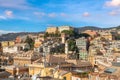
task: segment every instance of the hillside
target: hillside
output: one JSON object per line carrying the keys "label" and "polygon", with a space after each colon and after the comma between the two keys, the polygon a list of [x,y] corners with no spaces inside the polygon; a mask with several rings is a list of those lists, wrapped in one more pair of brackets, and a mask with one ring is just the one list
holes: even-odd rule
{"label": "hillside", "polygon": [[115,27],[107,28],[103,28],[92,26],[84,26],[86,27],[82,27],[78,28],[79,31],[92,30],[108,30],[113,28]]}
{"label": "hillside", "polygon": [[4,34],[0,35],[0,41],[4,41],[15,40],[16,37],[18,36],[22,36],[30,34],[35,35],[39,34],[40,33],[44,33],[42,32],[22,32],[18,33],[12,33]]}

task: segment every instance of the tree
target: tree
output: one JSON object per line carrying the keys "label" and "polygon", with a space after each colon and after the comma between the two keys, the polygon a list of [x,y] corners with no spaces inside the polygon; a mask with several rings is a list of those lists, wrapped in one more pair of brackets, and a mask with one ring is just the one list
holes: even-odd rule
{"label": "tree", "polygon": [[27,35],[26,41],[25,39],[26,44],[27,42],[30,47],[30,49],[33,49],[34,47],[34,40],[28,36]]}
{"label": "tree", "polygon": [[71,36],[74,36],[74,31],[72,30],[64,30],[61,32]]}
{"label": "tree", "polygon": [[118,28],[116,29],[120,29],[120,25],[116,27]]}
{"label": "tree", "polygon": [[60,37],[60,33],[50,33],[46,32],[44,36],[45,38],[48,37]]}
{"label": "tree", "polygon": [[68,47],[70,51],[75,51],[76,49],[76,44],[75,40],[71,39],[72,40],[68,40]]}

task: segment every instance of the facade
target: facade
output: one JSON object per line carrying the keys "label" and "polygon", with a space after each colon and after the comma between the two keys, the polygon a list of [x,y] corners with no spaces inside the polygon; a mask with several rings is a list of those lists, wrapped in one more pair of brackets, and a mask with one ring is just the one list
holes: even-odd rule
{"label": "facade", "polygon": [[40,52],[40,49],[39,49],[42,44],[42,39],[41,41],[38,37],[36,40],[35,38],[34,49],[35,52]]}
{"label": "facade", "polygon": [[22,40],[21,39],[19,35],[17,38],[16,36],[15,42],[17,43],[21,43]]}
{"label": "facade", "polygon": [[21,75],[27,73],[28,73],[28,68],[26,67],[14,66],[8,66],[4,68],[6,69],[6,71],[10,73],[11,74],[13,75],[11,76]]}
{"label": "facade", "polygon": [[1,47],[3,47],[14,46],[15,44],[15,42],[13,41],[5,41],[1,42]]}
{"label": "facade", "polygon": [[64,49],[64,44],[54,41],[50,40],[45,42],[40,46],[40,48],[39,49],[41,53],[49,54],[52,53],[50,54],[61,52],[65,53],[62,51],[64,50],[60,51],[62,50],[60,49]]}
{"label": "facade", "polygon": [[40,58],[38,59],[31,64],[28,65],[29,69],[29,75],[41,74],[40,73],[40,71],[44,68],[44,64],[42,60],[42,58]]}
{"label": "facade", "polygon": [[62,43],[64,44],[66,40],[66,35],[63,33],[61,33]]}
{"label": "facade", "polygon": [[23,35],[25,36],[17,36],[15,40],[16,45],[17,44],[22,43],[24,43],[26,39],[28,36],[30,37],[32,36],[27,35]]}
{"label": "facade", "polygon": [[113,40],[113,37],[111,32],[109,31],[102,31],[98,33],[101,34],[99,35],[107,40]]}
{"label": "facade", "polygon": [[40,54],[36,53],[35,53],[32,51],[27,51],[29,52],[24,52],[16,55],[16,57],[15,55],[13,59],[14,61],[14,65],[23,66],[27,66],[33,62],[33,61],[37,60],[40,56]]}
{"label": "facade", "polygon": [[48,33],[57,33],[58,32],[58,28],[56,27],[48,27],[46,31]]}
{"label": "facade", "polygon": [[1,42],[1,48],[3,53],[13,53],[17,52],[17,47],[15,47],[15,42],[13,41],[3,41],[5,42]]}
{"label": "facade", "polygon": [[66,40],[65,47],[65,54],[68,54],[69,53],[68,46],[68,42]]}
{"label": "facade", "polygon": [[15,44],[15,42],[13,41],[3,41],[5,42],[1,42],[1,51],[4,53],[17,53],[19,51],[23,50],[27,48],[28,49],[30,49],[30,46],[26,43],[21,43]]}
{"label": "facade", "polygon": [[22,43],[14,45],[17,47],[18,51],[23,51],[21,50],[28,49],[29,51],[30,47],[28,43]]}
{"label": "facade", "polygon": [[87,58],[87,54],[86,45],[87,45],[86,40],[83,36],[82,38],[76,39],[76,44],[78,48],[79,53],[78,54],[77,58],[80,59],[86,59]]}
{"label": "facade", "polygon": [[67,71],[61,70],[57,70],[54,74],[54,78],[62,80],[71,80],[72,73]]}
{"label": "facade", "polygon": [[61,26],[59,27],[58,28],[58,29],[60,33],[65,30],[75,30],[70,26]]}
{"label": "facade", "polygon": [[18,48],[15,46],[10,46],[8,47],[3,47],[2,50],[3,48],[3,53],[17,53],[18,52]]}

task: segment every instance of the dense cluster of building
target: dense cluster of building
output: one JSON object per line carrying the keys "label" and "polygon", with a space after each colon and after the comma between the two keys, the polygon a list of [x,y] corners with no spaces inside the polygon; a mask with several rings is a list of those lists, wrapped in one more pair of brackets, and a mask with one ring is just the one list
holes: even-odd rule
{"label": "dense cluster of building", "polygon": [[[119,34],[119,30],[114,29],[106,30],[87,30],[82,32],[76,31],[73,27],[67,26],[63,26],[59,27],[47,27],[46,32],[38,35],[36,35],[18,36],[15,40],[11,41],[4,41],[0,42],[0,80],[14,79],[15,80],[24,80],[22,79],[29,80],[78,80],[120,80],[120,74],[119,76],[120,70],[120,41],[115,39],[114,37],[115,33]],[[63,33],[64,30],[69,31],[71,30],[76,32],[78,34],[84,33],[89,35],[89,37],[81,37],[75,38],[73,35],[72,37],[68,34]],[[30,50],[30,45],[24,41],[27,37],[27,36],[31,37],[34,41],[34,48]],[[74,40],[75,43],[75,50],[70,50],[69,47],[70,45],[69,40]],[[45,33],[52,34],[50,33],[54,34],[58,33],[62,36],[52,37],[44,37]],[[74,47],[72,43],[72,47]],[[27,49],[28,51],[25,50]]]}

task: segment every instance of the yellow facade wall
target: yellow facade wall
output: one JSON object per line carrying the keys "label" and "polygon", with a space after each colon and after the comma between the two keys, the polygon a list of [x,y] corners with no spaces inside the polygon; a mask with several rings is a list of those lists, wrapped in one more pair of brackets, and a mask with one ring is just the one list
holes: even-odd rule
{"label": "yellow facade wall", "polygon": [[14,43],[16,42],[12,41],[7,42],[9,43],[9,46],[14,46],[16,44]]}
{"label": "yellow facade wall", "polygon": [[68,73],[64,75],[63,75],[61,79],[64,79],[65,76],[66,80],[71,80],[72,73],[68,72],[70,73]]}
{"label": "yellow facade wall", "polygon": [[51,33],[57,33],[58,32],[58,28],[56,27],[48,27],[46,31],[46,32]]}
{"label": "yellow facade wall", "polygon": [[13,41],[5,41],[1,42],[1,44],[2,47],[14,46],[15,44],[15,42]]}
{"label": "yellow facade wall", "polygon": [[3,41],[5,42],[1,42],[1,46],[4,47],[10,46],[8,45],[8,41]]}

